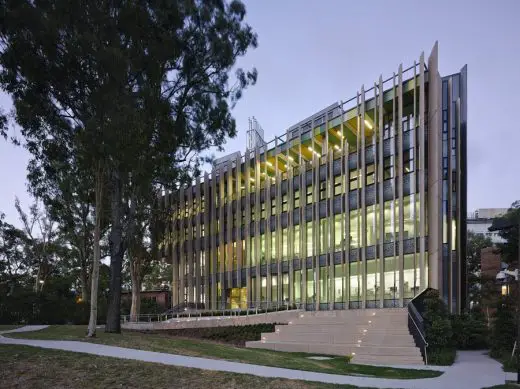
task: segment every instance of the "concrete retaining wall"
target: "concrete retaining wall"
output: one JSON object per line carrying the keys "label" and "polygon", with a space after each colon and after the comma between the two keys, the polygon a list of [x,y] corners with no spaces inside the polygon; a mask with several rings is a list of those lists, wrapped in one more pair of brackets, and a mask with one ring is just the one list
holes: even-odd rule
{"label": "concrete retaining wall", "polygon": [[245,316],[208,317],[171,319],[161,322],[125,323],[121,323],[122,329],[137,330],[162,330],[173,329],[196,328],[218,327],[231,326],[238,326],[269,323],[280,323],[285,324],[293,320],[297,319],[302,311],[300,310],[293,310],[289,311],[283,311],[261,314]]}

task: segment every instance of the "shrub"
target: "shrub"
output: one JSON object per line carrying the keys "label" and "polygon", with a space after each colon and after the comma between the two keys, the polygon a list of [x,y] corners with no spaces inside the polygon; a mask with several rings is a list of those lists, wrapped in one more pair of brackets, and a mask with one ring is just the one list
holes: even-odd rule
{"label": "shrub", "polygon": [[457,349],[469,350],[484,349],[488,347],[488,343],[489,331],[486,323],[481,316],[470,314],[463,314],[461,315],[456,315],[452,316],[453,342]]}
{"label": "shrub", "polygon": [[443,349],[431,349],[433,350],[428,349],[428,363],[432,365],[448,366],[453,364],[455,360],[456,356],[456,350],[453,348],[447,348]]}
{"label": "shrub", "polygon": [[494,319],[493,326],[490,338],[490,344],[491,348],[490,355],[493,357],[498,358],[505,354],[511,354],[512,348],[517,335],[517,329],[515,317],[515,310],[511,308],[513,306],[511,299],[503,298],[498,304]]}
{"label": "shrub", "polygon": [[348,355],[345,357],[346,361],[347,364],[351,363],[353,357],[352,355]]}

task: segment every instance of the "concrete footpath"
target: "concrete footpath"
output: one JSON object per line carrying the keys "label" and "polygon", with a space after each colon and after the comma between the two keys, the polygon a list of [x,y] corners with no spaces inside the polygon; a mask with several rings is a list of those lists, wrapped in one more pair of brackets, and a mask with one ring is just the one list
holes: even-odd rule
{"label": "concrete footpath", "polygon": [[[303,371],[272,367],[204,358],[194,357],[124,348],[90,343],[79,341],[37,340],[8,338],[0,336],[0,344],[14,344],[84,353],[96,355],[185,367],[227,372],[247,374],[265,377],[313,381],[337,384],[347,384],[365,387],[415,389],[478,389],[505,383],[506,375],[510,379],[512,373],[504,373],[500,364],[480,351],[459,351],[457,360],[453,366],[439,369],[446,371],[440,377],[424,379],[415,379],[407,380],[338,375]],[[43,329],[46,326],[27,326],[18,329],[4,332],[23,332]]]}

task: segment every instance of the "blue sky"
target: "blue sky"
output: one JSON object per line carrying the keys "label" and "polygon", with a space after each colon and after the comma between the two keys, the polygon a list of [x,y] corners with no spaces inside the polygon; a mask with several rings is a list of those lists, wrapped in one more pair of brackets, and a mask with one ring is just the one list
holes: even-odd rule
{"label": "blue sky", "polygon": [[[246,92],[233,112],[239,130],[237,137],[228,141],[225,147],[227,152],[245,149],[248,117],[255,116],[264,128],[266,141],[284,132],[287,128],[332,103],[352,97],[362,85],[370,86],[382,75],[389,78],[401,63],[406,68],[424,52],[428,55],[435,41],[439,42],[439,67],[442,76],[458,72],[463,65],[468,64],[468,210],[486,207],[507,207],[520,197],[519,167],[520,123],[516,118],[520,103],[520,1],[421,1],[273,0],[246,0],[247,20],[259,35],[259,47],[240,59],[239,65],[245,68],[257,67],[259,74],[258,83]],[[26,168],[28,156],[24,149],[15,147],[0,139],[0,210],[6,214],[8,221],[18,224],[13,198],[18,195],[25,207],[31,202],[26,192]],[[10,109],[9,97],[0,94],[0,108]]]}

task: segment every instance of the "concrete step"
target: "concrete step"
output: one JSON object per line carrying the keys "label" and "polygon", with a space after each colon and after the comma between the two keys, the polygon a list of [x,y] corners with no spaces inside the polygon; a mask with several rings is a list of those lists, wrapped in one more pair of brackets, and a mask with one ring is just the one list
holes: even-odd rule
{"label": "concrete step", "polygon": [[413,339],[410,335],[389,335],[383,334],[379,336],[369,333],[362,334],[350,333],[340,334],[330,333],[314,333],[310,332],[300,333],[293,333],[286,331],[288,332],[270,333],[261,333],[261,340],[268,341],[300,342],[317,343],[346,344],[353,344],[360,343],[373,345],[392,346],[404,346],[415,347],[415,343]]}
{"label": "concrete step", "polygon": [[399,364],[423,364],[421,354],[408,330],[408,314],[406,309],[383,309],[377,310],[356,310],[305,312],[301,312],[297,318],[291,320],[288,325],[276,326],[274,333],[263,333],[259,342],[246,342],[246,347],[267,349],[279,351],[337,355],[353,355],[356,363]]}
{"label": "concrete step", "polygon": [[314,353],[336,355],[352,355],[353,353],[357,356],[399,357],[420,358],[422,360],[420,352],[416,347],[398,347],[364,346],[358,346],[358,344],[339,344],[317,343],[311,343],[276,341],[255,341],[253,342],[246,342],[246,347],[251,348],[260,348],[273,350],[277,351]]}

